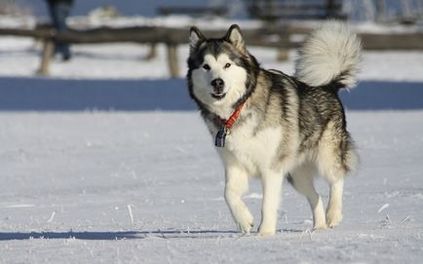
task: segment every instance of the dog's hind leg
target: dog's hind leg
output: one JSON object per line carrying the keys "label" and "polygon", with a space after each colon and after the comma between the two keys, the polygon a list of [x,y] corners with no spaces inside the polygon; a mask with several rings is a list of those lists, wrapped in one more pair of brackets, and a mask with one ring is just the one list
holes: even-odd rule
{"label": "dog's hind leg", "polygon": [[342,220],[342,204],[343,188],[344,178],[346,174],[345,168],[342,164],[342,161],[338,151],[333,147],[333,144],[328,143],[326,144],[322,144],[319,154],[319,167],[320,173],[328,182],[330,187],[330,191],[329,200],[326,213],[326,219],[328,227],[332,228],[338,225]]}
{"label": "dog's hind leg", "polygon": [[253,217],[245,204],[242,200],[242,195],[248,191],[248,175],[244,168],[234,164],[229,164],[226,168],[225,200],[230,209],[232,215],[241,232],[245,233],[249,233],[253,225]]}
{"label": "dog's hind leg", "polygon": [[302,194],[306,197],[310,205],[313,215],[313,229],[323,229],[327,228],[324,208],[322,200],[320,196],[316,191],[314,186],[314,182],[313,173],[315,172],[315,168],[310,164],[306,164],[299,167],[290,173],[288,177],[288,180],[297,191]]}
{"label": "dog's hind leg", "polygon": [[358,159],[352,142],[347,132],[338,126],[337,127],[335,122],[328,124],[327,128],[323,134],[321,141],[319,143],[319,148],[317,162],[319,170],[322,175],[328,182],[330,186],[330,195],[326,215],[327,225],[332,228],[338,225],[342,220],[342,201],[344,182],[345,176],[353,171],[357,165]]}
{"label": "dog's hind leg", "polygon": [[327,211],[327,225],[331,228],[332,228],[338,225],[342,220],[342,202],[343,190],[344,180],[345,179],[341,178],[336,181],[332,182],[330,182],[330,190],[328,206]]}
{"label": "dog's hind leg", "polygon": [[358,159],[355,151],[353,148],[352,143],[348,142],[344,144],[339,144],[347,147],[341,148],[336,148],[332,150],[332,155],[327,155],[324,161],[320,161],[321,169],[321,174],[325,177],[329,184],[330,188],[329,199],[327,208],[326,217],[328,227],[332,228],[338,225],[342,220],[343,194],[344,182],[344,178],[355,169]]}

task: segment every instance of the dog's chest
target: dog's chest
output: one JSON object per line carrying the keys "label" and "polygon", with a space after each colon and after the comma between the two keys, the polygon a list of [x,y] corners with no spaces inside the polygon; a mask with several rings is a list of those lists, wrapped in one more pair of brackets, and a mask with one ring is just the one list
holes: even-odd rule
{"label": "dog's chest", "polygon": [[280,126],[264,127],[259,127],[257,120],[254,116],[235,128],[227,135],[225,147],[221,152],[224,159],[229,155],[245,167],[252,173],[256,173],[264,168],[270,166],[276,157],[282,138],[282,130]]}

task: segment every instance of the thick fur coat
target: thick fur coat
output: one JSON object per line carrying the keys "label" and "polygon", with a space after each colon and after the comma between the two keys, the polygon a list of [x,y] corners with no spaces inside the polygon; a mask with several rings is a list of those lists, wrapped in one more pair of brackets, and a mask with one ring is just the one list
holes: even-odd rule
{"label": "thick fur coat", "polygon": [[[347,130],[344,110],[338,95],[339,89],[354,85],[357,68],[360,57],[360,42],[354,34],[350,32],[344,24],[334,21],[325,24],[309,36],[300,52],[294,78],[276,70],[268,70],[261,68],[255,57],[248,52],[240,29],[237,25],[232,25],[225,36],[219,39],[210,39],[205,37],[198,28],[192,27],[190,33],[190,51],[187,77],[189,93],[197,105],[213,138],[238,108],[241,114],[227,134],[225,146],[216,148],[225,166],[225,198],[236,224],[242,232],[251,232],[254,223],[253,217],[241,197],[248,191],[248,181],[250,177],[257,177],[261,180],[263,188],[262,215],[258,231],[262,235],[271,235],[276,232],[277,222],[277,211],[280,203],[283,180],[286,176],[289,182],[308,199],[313,215],[315,230],[338,225],[342,218],[342,198],[344,177],[355,169],[357,162],[357,157],[351,137]],[[321,198],[314,188],[313,182],[315,174],[320,174],[330,184],[330,194],[326,212]]]}

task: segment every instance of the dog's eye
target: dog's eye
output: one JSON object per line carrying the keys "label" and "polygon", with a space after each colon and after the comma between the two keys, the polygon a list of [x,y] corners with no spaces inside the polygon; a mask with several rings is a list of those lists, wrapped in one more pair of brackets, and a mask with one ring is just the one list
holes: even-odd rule
{"label": "dog's eye", "polygon": [[230,67],[232,65],[230,63],[226,63],[224,67],[226,69]]}
{"label": "dog's eye", "polygon": [[204,69],[208,71],[211,69],[209,65],[208,64],[204,64],[203,66],[203,70]]}

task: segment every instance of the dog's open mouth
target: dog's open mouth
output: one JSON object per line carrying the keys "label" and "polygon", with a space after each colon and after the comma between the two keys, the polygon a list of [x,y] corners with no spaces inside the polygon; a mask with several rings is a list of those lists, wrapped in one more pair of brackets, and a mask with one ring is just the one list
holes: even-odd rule
{"label": "dog's open mouth", "polygon": [[213,93],[211,93],[211,96],[215,99],[219,100],[224,98],[226,95],[226,93],[217,94]]}

